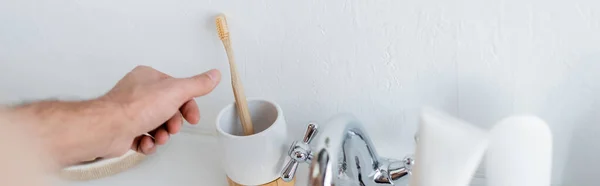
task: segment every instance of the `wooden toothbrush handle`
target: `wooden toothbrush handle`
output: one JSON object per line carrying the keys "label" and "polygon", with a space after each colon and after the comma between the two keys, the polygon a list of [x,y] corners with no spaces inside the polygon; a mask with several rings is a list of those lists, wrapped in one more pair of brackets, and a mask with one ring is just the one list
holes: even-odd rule
{"label": "wooden toothbrush handle", "polygon": [[250,113],[248,108],[247,101],[245,98],[243,88],[237,87],[236,89],[235,85],[233,89],[234,91],[234,95],[236,103],[236,107],[240,120],[242,124],[244,135],[250,135],[254,134],[253,124],[252,123]]}
{"label": "wooden toothbrush handle", "polygon": [[232,48],[231,47],[231,43],[229,39],[225,39],[227,40],[223,40],[223,44],[226,51],[229,62],[231,74],[231,79],[234,96],[236,104],[236,109],[242,125],[244,135],[250,135],[255,133],[253,127],[250,113],[248,107],[246,98],[243,87],[240,81],[237,70],[237,66],[236,66]]}

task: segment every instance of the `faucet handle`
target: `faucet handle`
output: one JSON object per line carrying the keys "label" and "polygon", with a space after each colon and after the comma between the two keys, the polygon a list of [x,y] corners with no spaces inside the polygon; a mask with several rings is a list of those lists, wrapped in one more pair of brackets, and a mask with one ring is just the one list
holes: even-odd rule
{"label": "faucet handle", "polygon": [[312,160],[313,155],[309,144],[316,135],[318,131],[318,125],[313,122],[309,123],[303,139],[302,141],[294,141],[289,150],[288,154],[291,159],[286,165],[282,171],[281,175],[282,181],[289,182],[293,180],[297,168],[299,163],[307,163]]}
{"label": "faucet handle", "polygon": [[375,180],[381,183],[396,183],[396,184],[404,182],[403,178],[408,177],[412,174],[412,168],[414,165],[415,161],[413,157],[413,155],[407,155],[401,160],[397,160],[389,159],[385,161],[383,170],[388,173],[382,178],[384,179],[377,180]]}
{"label": "faucet handle", "polygon": [[292,181],[298,166],[299,162],[294,159],[291,159],[284,168],[282,173],[281,177],[283,181],[288,182]]}
{"label": "faucet handle", "polygon": [[317,131],[318,127],[316,123],[312,122],[310,122],[307,127],[307,129],[304,136],[303,141],[305,143],[309,144],[314,137],[315,136],[316,136]]}

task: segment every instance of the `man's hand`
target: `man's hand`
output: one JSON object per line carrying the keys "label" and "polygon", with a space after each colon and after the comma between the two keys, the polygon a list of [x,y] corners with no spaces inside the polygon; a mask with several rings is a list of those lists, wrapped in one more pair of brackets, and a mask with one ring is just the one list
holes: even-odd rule
{"label": "man's hand", "polygon": [[[119,106],[127,118],[127,123],[119,123],[128,127],[123,130],[125,138],[130,138],[123,141],[124,144],[120,144],[120,141],[115,144],[115,155],[123,155],[129,147],[134,150],[147,154],[152,153],[156,150],[156,145],[162,145],[166,143],[170,135],[178,132],[182,126],[184,117],[190,124],[198,124],[200,117],[199,108],[193,98],[205,95],[211,92],[219,82],[221,77],[219,70],[211,70],[202,74],[188,78],[177,79],[147,66],[138,66],[117,83],[115,87],[102,98],[103,99]],[[141,134],[148,132],[156,139]]]}
{"label": "man's hand", "polygon": [[[93,100],[73,102],[57,101],[45,101],[18,106],[12,109],[14,122],[28,123],[41,141],[42,145],[48,147],[49,154],[56,159],[60,166],[64,166],[94,159],[98,157],[105,158],[117,157],[132,149],[147,154],[154,153],[158,145],[165,144],[171,134],[177,133],[181,128],[184,117],[190,124],[197,124],[200,118],[199,108],[193,98],[205,95],[211,92],[220,81],[221,76],[219,70],[211,70],[199,75],[187,78],[174,78],[147,66],[138,66],[130,72],[122,79],[105,95]],[[149,132],[155,139],[142,135]]]}

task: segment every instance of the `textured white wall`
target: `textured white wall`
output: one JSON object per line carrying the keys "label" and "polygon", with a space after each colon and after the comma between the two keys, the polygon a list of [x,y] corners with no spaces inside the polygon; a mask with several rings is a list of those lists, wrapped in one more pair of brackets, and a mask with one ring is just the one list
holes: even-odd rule
{"label": "textured white wall", "polygon": [[[228,0],[0,0],[0,101],[5,102],[61,96],[92,97],[103,93],[128,71],[138,64],[149,65],[175,76],[189,76],[215,67],[227,72],[227,62],[221,45],[214,32],[213,16],[220,12],[227,13],[239,66],[248,95],[269,98],[280,103],[293,130],[300,136],[306,122],[310,120],[323,121],[336,112],[352,112],[365,122],[384,155],[405,153],[412,148],[412,136],[416,128],[419,107],[426,105],[437,107],[483,127],[489,127],[502,118],[514,113],[534,113],[549,121],[555,136],[555,182],[567,185],[596,185],[600,178],[595,174],[600,162],[595,160],[600,152],[599,137],[600,65],[600,1],[592,0],[414,0],[359,0],[295,1],[265,0],[258,1]],[[220,108],[233,100],[227,77],[212,95],[197,99],[202,109],[202,123],[199,130],[211,132],[214,118]]]}

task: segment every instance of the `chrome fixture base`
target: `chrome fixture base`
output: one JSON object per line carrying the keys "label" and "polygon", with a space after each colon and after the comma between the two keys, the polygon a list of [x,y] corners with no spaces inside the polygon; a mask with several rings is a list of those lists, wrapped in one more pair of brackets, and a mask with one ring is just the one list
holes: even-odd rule
{"label": "chrome fixture base", "polygon": [[[408,178],[410,177],[412,165],[415,163],[412,157],[408,156],[401,160],[390,159],[378,156],[372,143],[369,137],[366,133],[362,125],[356,118],[348,114],[342,114],[331,119],[323,129],[319,129],[315,123],[310,123],[302,141],[295,141],[290,148],[288,153],[291,159],[283,169],[281,177],[284,181],[292,181],[299,163],[310,163],[309,170],[309,185],[314,186],[327,186],[340,185],[349,186],[353,185],[362,186],[391,185],[408,185]],[[309,144],[315,138],[315,148],[311,148]]]}

